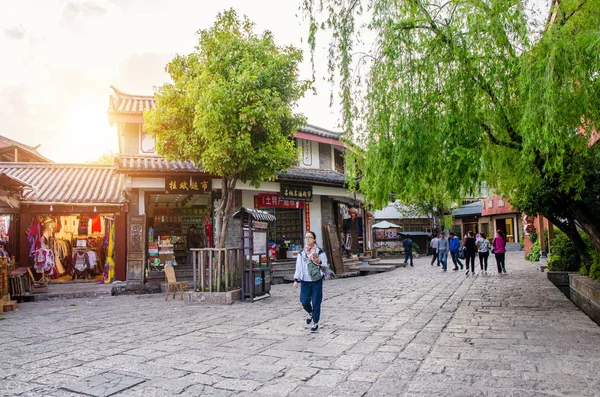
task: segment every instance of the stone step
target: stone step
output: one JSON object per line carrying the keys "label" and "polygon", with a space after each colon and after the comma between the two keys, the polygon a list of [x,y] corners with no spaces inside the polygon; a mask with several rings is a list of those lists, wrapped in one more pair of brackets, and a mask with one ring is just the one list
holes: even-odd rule
{"label": "stone step", "polygon": [[506,251],[521,251],[522,249],[520,243],[513,242],[509,242],[507,243],[506,244]]}
{"label": "stone step", "polygon": [[13,311],[16,309],[17,305],[17,301],[15,300],[9,300],[3,304],[3,311],[6,312]]}

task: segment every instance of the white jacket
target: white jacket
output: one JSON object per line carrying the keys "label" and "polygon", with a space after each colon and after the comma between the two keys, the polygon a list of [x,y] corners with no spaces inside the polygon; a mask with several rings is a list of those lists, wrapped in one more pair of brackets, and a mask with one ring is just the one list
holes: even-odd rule
{"label": "white jacket", "polygon": [[[303,248],[302,251],[298,254],[296,264],[296,268],[294,276],[294,280],[299,281],[312,282],[308,269],[308,264],[310,261],[306,254],[306,252]],[[327,257],[325,253],[322,249],[317,246],[321,263],[320,265],[325,266],[327,265]],[[322,276],[323,274],[322,270],[321,272]]]}

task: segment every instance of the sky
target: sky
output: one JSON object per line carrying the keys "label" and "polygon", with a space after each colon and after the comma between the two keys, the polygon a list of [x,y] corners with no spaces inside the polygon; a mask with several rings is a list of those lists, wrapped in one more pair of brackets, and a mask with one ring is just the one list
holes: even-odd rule
{"label": "sky", "polygon": [[[311,79],[310,55],[306,41],[307,27],[298,16],[298,0],[292,0],[71,0],[0,0],[0,134],[31,146],[41,145],[38,151],[51,160],[62,163],[78,163],[93,160],[110,150],[117,151],[116,127],[109,126],[107,112],[111,85],[127,93],[151,95],[154,88],[170,81],[163,68],[177,54],[189,54],[197,43],[196,31],[211,27],[218,12],[231,7],[257,24],[257,31],[271,30],[279,46],[292,44],[304,51],[304,60],[300,71],[302,79]],[[325,55],[317,55],[317,96],[310,91],[300,102],[297,110],[306,116],[310,124],[336,130],[340,112],[329,107],[330,85],[323,80],[327,76]],[[318,43],[318,54],[326,54],[325,43]]]}

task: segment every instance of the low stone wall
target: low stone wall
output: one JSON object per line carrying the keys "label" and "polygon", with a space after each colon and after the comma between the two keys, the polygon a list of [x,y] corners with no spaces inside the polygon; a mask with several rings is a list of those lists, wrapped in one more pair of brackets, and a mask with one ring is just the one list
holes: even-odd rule
{"label": "low stone wall", "polygon": [[574,274],[569,274],[570,282],[570,286],[571,300],[594,321],[600,326],[600,283],[590,279],[587,277]]}
{"label": "low stone wall", "polygon": [[186,302],[193,305],[204,304],[231,304],[237,301],[241,301],[241,289],[238,289],[227,292],[201,292],[191,291],[186,293],[187,297]]}
{"label": "low stone wall", "polygon": [[571,299],[570,288],[570,280],[569,275],[572,274],[577,274],[577,273],[562,271],[547,271],[547,278],[568,298]]}
{"label": "low stone wall", "polygon": [[136,283],[118,282],[113,286],[112,291],[112,295],[133,295],[148,294],[159,293],[164,292],[160,284],[156,283],[148,283],[144,284],[140,283]]}

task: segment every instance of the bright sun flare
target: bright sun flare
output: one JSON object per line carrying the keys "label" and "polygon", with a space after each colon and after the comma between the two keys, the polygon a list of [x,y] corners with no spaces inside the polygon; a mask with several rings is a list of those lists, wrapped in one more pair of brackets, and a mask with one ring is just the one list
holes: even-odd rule
{"label": "bright sun flare", "polygon": [[60,153],[57,161],[70,163],[91,161],[96,159],[110,150],[117,151],[115,130],[109,126],[107,112],[106,113],[107,105],[106,97],[97,98],[89,96],[72,102],[72,105],[65,115],[64,119],[66,140],[67,140],[65,151]]}

